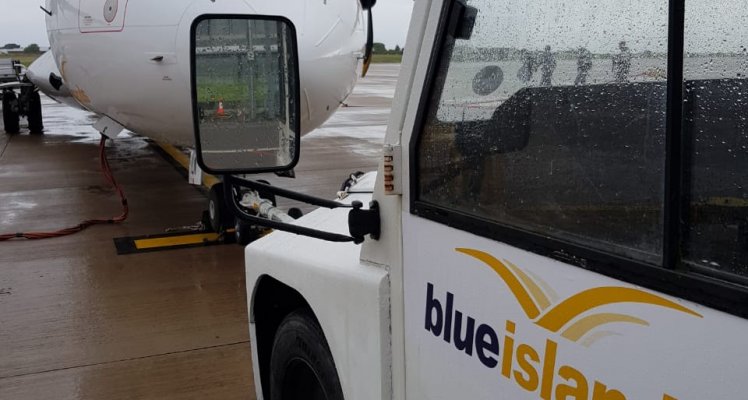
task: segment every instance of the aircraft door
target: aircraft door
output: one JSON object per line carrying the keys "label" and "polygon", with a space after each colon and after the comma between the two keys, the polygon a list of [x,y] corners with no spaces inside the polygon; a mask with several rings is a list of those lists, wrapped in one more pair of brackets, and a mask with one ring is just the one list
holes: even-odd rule
{"label": "aircraft door", "polygon": [[124,27],[125,18],[128,0],[80,0],[79,7],[79,29],[81,33],[108,32],[121,32]]}

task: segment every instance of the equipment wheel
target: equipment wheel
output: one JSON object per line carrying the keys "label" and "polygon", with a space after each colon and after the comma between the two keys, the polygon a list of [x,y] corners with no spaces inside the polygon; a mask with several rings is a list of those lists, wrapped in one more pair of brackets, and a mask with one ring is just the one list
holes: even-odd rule
{"label": "equipment wheel", "polygon": [[330,351],[321,328],[309,312],[302,310],[297,310],[288,315],[281,323],[277,331],[273,344],[270,365],[270,388],[271,400],[344,400],[341,386],[332,355]]}
{"label": "equipment wheel", "polygon": [[34,90],[29,96],[28,101],[28,126],[30,133],[35,134],[42,134],[44,129],[42,115],[42,107],[41,102],[40,95],[38,91]]}
{"label": "equipment wheel", "polygon": [[211,187],[209,191],[208,209],[210,225],[214,232],[222,232],[229,228],[233,227],[234,220],[227,206],[224,195],[224,184],[220,182]]}
{"label": "equipment wheel", "polygon": [[263,232],[262,228],[248,223],[235,217],[234,231],[235,239],[236,243],[242,246],[245,246],[254,241],[258,239],[262,236]]}
{"label": "equipment wheel", "polygon": [[20,132],[19,117],[17,98],[13,91],[4,91],[2,95],[2,106],[4,130],[8,134],[16,134]]}
{"label": "equipment wheel", "polygon": [[[260,197],[269,200],[274,205],[272,206],[277,206],[276,196],[274,194],[267,192],[263,190],[259,190],[258,193]],[[271,185],[271,183],[266,180],[259,180],[256,182],[262,183],[267,185]]]}

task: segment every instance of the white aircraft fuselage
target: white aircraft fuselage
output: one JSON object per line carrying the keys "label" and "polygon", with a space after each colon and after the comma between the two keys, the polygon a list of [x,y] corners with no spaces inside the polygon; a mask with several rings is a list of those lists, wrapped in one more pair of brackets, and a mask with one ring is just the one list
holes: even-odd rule
{"label": "white aircraft fuselage", "polygon": [[[82,107],[102,116],[109,117],[131,131],[157,140],[175,144],[190,145],[194,143],[190,75],[190,38],[193,21],[201,15],[210,14],[284,16],[293,23],[297,30],[301,87],[302,136],[325,122],[351,92],[357,80],[357,70],[366,40],[364,19],[359,0],[46,0],[46,8],[51,14],[46,17],[51,53],[30,66],[28,75],[44,93],[71,104],[70,97]],[[50,72],[61,77],[64,85],[57,90],[49,82]]]}

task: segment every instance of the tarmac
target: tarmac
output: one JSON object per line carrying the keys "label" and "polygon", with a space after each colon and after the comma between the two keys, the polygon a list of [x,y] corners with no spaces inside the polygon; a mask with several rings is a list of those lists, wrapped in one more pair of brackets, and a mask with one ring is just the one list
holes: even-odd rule
{"label": "tarmac", "polygon": [[[232,244],[117,256],[113,238],[163,233],[169,229],[191,226],[199,221],[207,202],[205,189],[188,185],[183,173],[155,143],[127,134],[108,145],[107,151],[114,175],[126,192],[131,216],[123,224],[96,226],[72,236],[38,241],[16,240],[0,243],[0,399],[254,399],[242,247]],[[97,132],[91,128],[93,115],[43,99],[45,135],[32,135],[23,131],[18,135],[6,135],[0,126],[0,233],[51,231],[79,224],[81,220],[119,215],[120,205],[116,193],[106,184],[99,169]],[[331,199],[350,172],[376,169],[400,65],[375,64],[343,106],[324,126],[302,138],[302,153],[295,180],[263,174],[272,184]]]}

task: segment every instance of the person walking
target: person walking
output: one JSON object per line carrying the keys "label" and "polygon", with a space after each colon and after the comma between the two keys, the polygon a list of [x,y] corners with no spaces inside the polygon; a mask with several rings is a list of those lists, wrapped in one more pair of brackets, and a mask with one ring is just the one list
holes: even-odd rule
{"label": "person walking", "polygon": [[556,61],[555,57],[551,51],[551,46],[546,46],[544,51],[540,57],[541,81],[540,85],[546,87],[551,86],[552,82],[552,76],[554,71],[556,67]]}
{"label": "person walking", "polygon": [[578,57],[577,65],[578,69],[578,73],[574,85],[585,85],[587,80],[588,74],[592,67],[592,55],[590,51],[583,47],[580,47]]}
{"label": "person walking", "polygon": [[517,76],[520,81],[525,84],[531,81],[533,75],[537,69],[536,61],[534,55],[528,51],[523,49],[520,54],[520,58],[523,64],[518,71]]}
{"label": "person walking", "polygon": [[625,83],[629,81],[629,76],[631,65],[632,55],[624,40],[619,43],[620,53],[613,57],[612,66],[612,71],[614,74],[614,81],[617,83]]}

